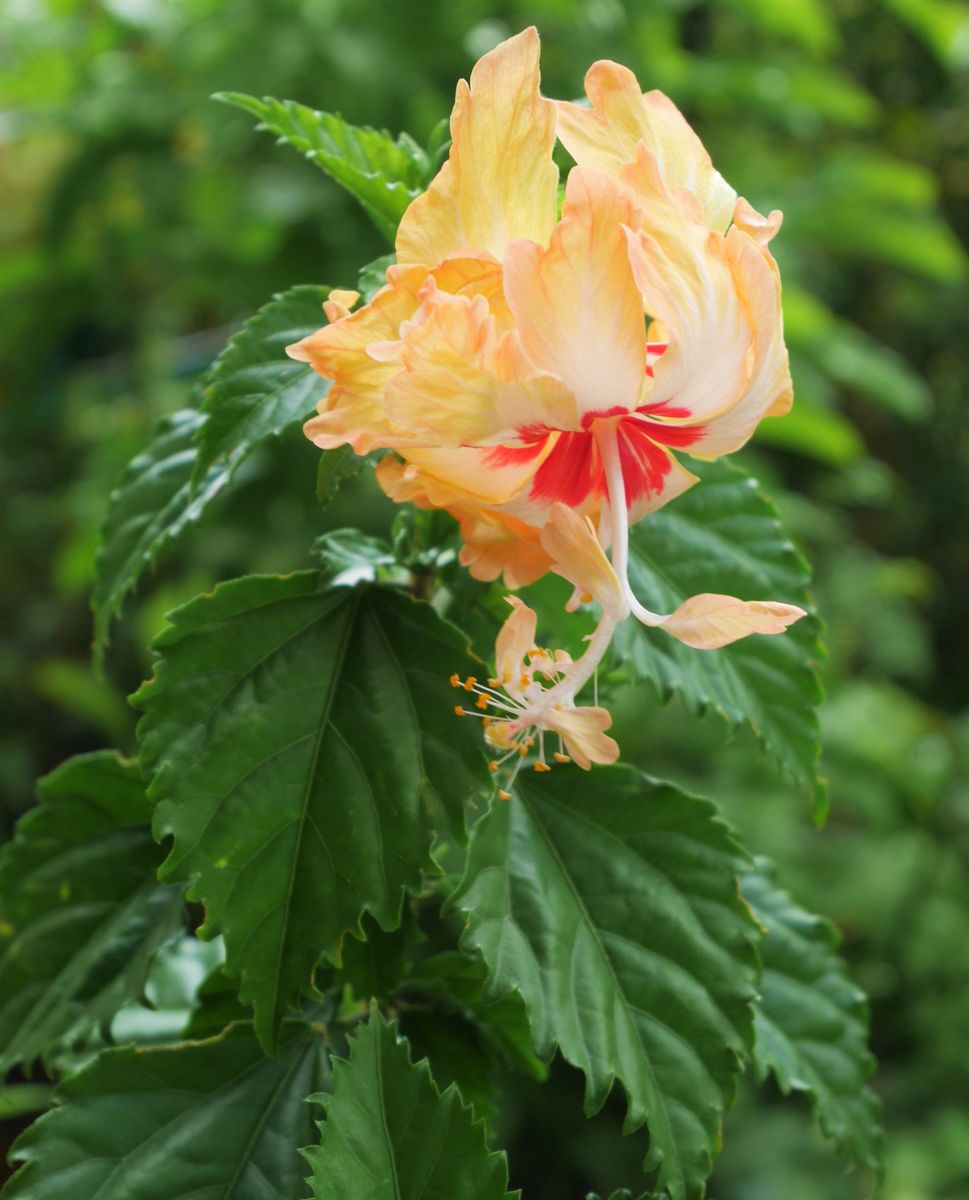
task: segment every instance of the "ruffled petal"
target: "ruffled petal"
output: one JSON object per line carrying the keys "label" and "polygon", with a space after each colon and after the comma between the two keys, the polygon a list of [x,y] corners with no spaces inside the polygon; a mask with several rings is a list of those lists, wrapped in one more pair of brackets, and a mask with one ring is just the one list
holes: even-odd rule
{"label": "ruffled petal", "polygon": [[544,244],[554,227],[558,173],[552,159],[555,134],[555,105],[541,97],[539,89],[539,38],[534,26],[500,44],[475,64],[469,84],[460,80],[451,117],[452,145],[449,158],[424,194],[413,201],[402,218],[397,235],[397,258],[402,263],[434,264],[452,253],[474,249],[488,251],[499,260],[509,238],[528,238]]}
{"label": "ruffled petal", "polygon": [[593,706],[571,708],[555,708],[543,717],[544,727],[561,736],[570,756],[581,769],[588,770],[592,764],[611,764],[619,758],[620,750],[614,739],[606,735],[605,730],[611,727],[612,717],[605,708]]}
{"label": "ruffled petal", "polygon": [[432,277],[422,290],[422,304],[414,318],[402,326],[398,354],[402,370],[388,383],[385,411],[392,422],[437,446],[487,445],[515,438],[518,429],[539,425],[555,427],[575,419],[574,399],[556,378],[536,371],[521,352],[516,332],[509,331],[499,336],[487,300],[481,295],[451,295],[439,289]]}
{"label": "ruffled petal", "polygon": [[669,347],[651,366],[653,377],[646,394],[650,409],[675,421],[701,423],[733,406],[744,392],[750,373],[749,353],[754,334],[750,312],[738,292],[724,237],[711,232],[669,194],[662,180],[655,157],[640,145],[635,164],[623,168],[623,177],[635,190],[641,206],[639,225],[627,231],[630,262],[647,311],[661,323]]}
{"label": "ruffled petal", "polygon": [[536,368],[554,374],[575,395],[579,420],[591,413],[630,411],[638,405],[645,373],[646,343],[643,307],[630,264],[622,227],[636,220],[636,206],[629,192],[604,172],[574,168],[569,176],[563,212],[547,250],[531,241],[510,242],[505,254],[504,292],[519,329],[523,349]]}
{"label": "ruffled petal", "polygon": [[736,451],[748,441],[763,417],[783,415],[790,409],[793,397],[787,350],[784,341],[780,277],[769,251],[737,227],[729,231],[726,240],[727,256],[739,296],[743,299],[754,327],[754,338],[750,361],[750,375],[744,391],[737,403],[705,424],[698,439],[691,445],[690,452],[700,457],[715,457]]}
{"label": "ruffled petal", "polygon": [[733,215],[733,224],[739,229],[750,236],[760,245],[766,247],[780,229],[784,217],[780,210],[773,210],[765,217],[750,205],[743,197],[737,199]]}
{"label": "ruffled petal", "polygon": [[794,605],[771,601],[744,601],[730,596],[715,594],[699,594],[687,600],[672,614],[657,622],[660,627],[677,639],[694,648],[706,650],[717,649],[753,634],[773,635],[781,633],[789,626],[806,614],[804,610]]}
{"label": "ruffled petal", "polygon": [[423,267],[392,268],[388,273],[389,284],[378,292],[372,303],[354,313],[344,316],[287,348],[289,357],[310,364],[318,373],[332,381],[332,386],[318,406],[319,415],[304,424],[304,432],[315,444],[326,449],[349,443],[357,454],[366,454],[376,446],[394,444],[397,436],[406,432],[395,428],[387,418],[384,406],[384,395],[388,381],[399,369],[397,363],[378,362],[367,352],[370,345],[398,337],[400,324],[415,312],[419,304],[418,293],[428,275]]}
{"label": "ruffled petal", "polygon": [[595,63],[586,74],[585,85],[592,108],[568,102],[558,102],[558,136],[579,166],[596,167],[617,175],[622,165],[634,160],[640,142],[655,156],[662,176],[672,194],[684,188],[696,199],[708,228],[725,232],[733,213],[736,193],[715,169],[699,138],[674,104],[658,90],[643,94],[633,73],[619,64],[605,60]]}

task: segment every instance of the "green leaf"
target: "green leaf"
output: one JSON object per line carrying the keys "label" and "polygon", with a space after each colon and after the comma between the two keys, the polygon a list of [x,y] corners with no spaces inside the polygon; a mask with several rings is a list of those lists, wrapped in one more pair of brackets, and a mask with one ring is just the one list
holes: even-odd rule
{"label": "green leaf", "polygon": [[[671,612],[688,597],[703,592],[723,593],[749,600],[779,600],[811,608],[808,567],[782,528],[776,511],[752,478],[736,467],[721,461],[707,464],[691,462],[701,481],[664,509],[649,516],[633,530],[630,547],[630,578],[637,597],[653,611]],[[817,618],[809,614],[780,636],[751,636],[717,651],[694,650],[664,633],[628,620],[618,631],[615,643],[637,677],[652,681],[664,696],[678,695],[690,711],[701,715],[712,708],[733,728],[747,723],[765,747],[793,777],[811,786],[819,806],[823,805],[824,784],[818,775],[819,732],[816,708],[822,694],[815,669],[822,655]]]}
{"label": "green leaf", "polygon": [[198,410],[184,409],[160,421],[146,450],[131,461],[111,497],[102,529],[91,602],[94,615],[95,654],[103,654],[112,620],[120,614],[124,602],[145,570],[154,564],[160,551],[194,523],[230,480],[232,467],[220,463],[210,467],[203,478],[191,484],[196,457],[195,437],[206,419]]}
{"label": "green leaf", "polygon": [[369,461],[368,456],[358,456],[348,444],[321,453],[319,462],[316,485],[316,496],[319,503],[324,506],[331,502],[342,482],[356,476]]}
{"label": "green leaf", "polygon": [[157,638],[155,676],[132,700],[146,712],[139,725],[144,762],[154,775],[149,794],[156,803],[155,835],[174,839],[162,876],[193,881],[189,895],[206,905],[205,934],[225,933],[228,972],[242,976],[242,999],[256,1006],[256,1030],[268,1047],[287,1006],[310,985],[314,965],[323,953],[333,954],[346,931],[357,931],[367,910],[385,930],[399,925],[404,891],[418,889],[436,832],[462,837],[465,803],[482,781],[483,760],[477,728],[454,720],[448,674],[472,667],[462,635],[425,605],[391,589],[322,589],[315,571],[283,577],[247,577],[222,586],[171,614],[172,625]]}
{"label": "green leaf", "polygon": [[463,946],[482,951],[494,994],[522,993],[538,1054],[549,1058],[557,1044],[566,1060],[586,1073],[586,1111],[599,1110],[617,1080],[628,1098],[627,1131],[648,1123],[651,1144],[645,1165],[676,1200],[700,1198],[719,1142],[722,1115],[735,1096],[737,1075],[752,1040],[752,981],[757,973],[756,927],[738,894],[736,872],[742,853],[710,804],[621,766],[582,775],[574,768],[518,779],[510,802],[497,802],[473,828],[466,874],[452,902],[468,915]]}
{"label": "green leaf", "polygon": [[756,870],[742,875],[742,891],[767,933],[762,947],[763,975],[755,1016],[756,1037],[754,1061],[761,1079],[772,1071],[782,1092],[805,1091],[824,1134],[874,1168],[880,1164],[882,1134],[878,1123],[879,1101],[865,1084],[875,1065],[867,1046],[867,1005],[864,995],[852,984],[837,951],[840,937],[831,922],[802,910],[777,884],[771,863],[758,858]]}
{"label": "green leaf", "polygon": [[280,141],[292,146],[325,172],[357,199],[383,235],[393,244],[400,219],[410,202],[424,190],[429,180],[430,166],[425,152],[404,133],[394,140],[388,132],[351,125],[338,115],[314,110],[296,102],[268,97],[261,99],[241,93],[220,93],[215,98],[247,111],[260,121],[259,127],[276,135]]}
{"label": "green leaf", "polygon": [[276,1058],[265,1058],[250,1025],[244,1023],[209,1041],[146,1050],[127,1048],[107,1050],[82,1071],[67,1077],[57,1091],[57,1107],[30,1127],[16,1142],[11,1157],[25,1163],[3,1190],[5,1200],[159,1200],[230,1197],[234,1200],[301,1200],[305,1195],[304,1166],[298,1151],[314,1136],[312,1114],[304,1098],[324,1083],[325,1060],[321,1036],[302,1025],[285,1033]]}
{"label": "green leaf", "polygon": [[286,357],[286,347],[316,331],[325,323],[321,308],[329,289],[319,286],[301,285],[279,294],[257,312],[230,341],[216,361],[208,378],[201,410],[207,417],[198,434],[198,455],[192,480],[198,486],[215,463],[222,462],[231,472],[260,444],[312,416],[318,400],[325,394],[329,384],[308,365]]}
{"label": "green leaf", "polygon": [[18,1064],[26,1066],[59,1045],[78,1041],[140,994],[153,953],[179,926],[182,909],[181,889],[157,883],[156,868],[162,856],[150,837],[150,809],[138,768],[108,751],[72,758],[39,783],[39,804],[19,821],[14,839],[0,851],[0,1072]]}
{"label": "green leaf", "polygon": [[332,1094],[315,1097],[326,1109],[321,1145],[303,1151],[313,1170],[311,1181],[314,1200],[438,1200],[508,1200],[506,1156],[488,1150],[484,1127],[462,1103],[455,1087],[439,1092],[425,1060],[413,1065],[408,1045],[374,1008],[367,1023],[351,1041],[348,1059],[334,1059]]}

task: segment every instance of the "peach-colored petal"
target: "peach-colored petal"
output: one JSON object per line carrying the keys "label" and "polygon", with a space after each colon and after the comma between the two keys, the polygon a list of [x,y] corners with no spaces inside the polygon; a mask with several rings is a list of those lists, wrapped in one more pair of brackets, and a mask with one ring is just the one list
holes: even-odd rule
{"label": "peach-colored petal", "polygon": [[762,418],[784,414],[790,409],[793,395],[787,352],[784,341],[780,277],[769,251],[738,228],[729,230],[726,240],[726,252],[738,295],[745,303],[754,328],[754,339],[749,361],[750,375],[743,394],[734,405],[707,422],[698,440],[690,446],[690,452],[700,457],[715,457],[736,451],[748,441]]}
{"label": "peach-colored petal", "polygon": [[630,262],[648,313],[662,324],[670,344],[652,366],[653,378],[645,395],[650,405],[668,404],[673,415],[694,423],[704,421],[733,406],[746,388],[750,370],[749,353],[754,334],[748,307],[738,295],[724,237],[709,231],[671,198],[662,181],[654,156],[640,145],[635,163],[622,169],[623,178],[634,188],[642,209],[637,229],[628,231]]}
{"label": "peach-colored petal", "polygon": [[566,607],[571,612],[584,600],[595,599],[604,611],[620,617],[628,612],[621,584],[599,541],[595,528],[589,518],[580,516],[563,503],[557,503],[551,506],[548,523],[541,530],[541,545],[553,562],[552,569],[571,583],[575,590]]}
{"label": "peach-colored petal", "polygon": [[513,611],[506,619],[496,639],[495,658],[497,675],[508,694],[519,699],[524,691],[517,683],[525,671],[525,658],[530,648],[534,646],[537,624],[536,613],[517,597],[509,595],[506,599]]}
{"label": "peach-colored petal", "polygon": [[332,289],[323,305],[324,313],[331,324],[348,316],[351,310],[360,297],[360,293],[354,290]]}
{"label": "peach-colored petal", "polygon": [[741,197],[737,199],[733,215],[733,224],[751,237],[760,245],[766,247],[780,229],[784,214],[779,210],[773,210],[765,217],[750,205],[746,199]]}
{"label": "peach-colored petal", "polygon": [[483,581],[490,581],[502,576],[506,586],[513,589],[527,586],[546,574],[551,565],[549,556],[540,543],[540,530],[497,510],[467,505],[453,505],[447,510],[458,520],[463,544],[459,556],[460,563],[466,567],[473,578]]}
{"label": "peach-colored petal", "polygon": [[592,764],[610,764],[617,760],[620,752],[618,744],[603,731],[611,727],[612,719],[608,711],[601,707],[588,706],[584,707],[552,709],[543,719],[544,726],[562,737],[569,755],[583,770],[588,770]]}
{"label": "peach-colored petal", "polygon": [[486,445],[515,438],[517,428],[538,425],[557,426],[576,418],[573,397],[556,378],[536,371],[521,352],[516,332],[508,331],[499,337],[487,300],[481,295],[452,295],[439,289],[432,277],[422,290],[422,304],[412,320],[403,323],[397,354],[402,370],[387,384],[386,413],[392,422],[436,446]]}
{"label": "peach-colored petal", "polygon": [[636,221],[635,203],[629,192],[604,172],[574,168],[569,176],[562,216],[547,250],[531,241],[510,242],[505,255],[505,295],[518,326],[524,350],[536,367],[557,376],[575,396],[579,418],[588,413],[634,409],[639,402],[645,372],[646,342],[642,303],[631,268],[622,227]]}
{"label": "peach-colored petal", "polygon": [[672,614],[659,623],[661,628],[689,646],[705,650],[716,649],[753,634],[779,634],[805,614],[805,610],[793,605],[771,601],[744,601],[730,596],[714,594],[700,594],[687,600]]}
{"label": "peach-colored petal", "polygon": [[657,90],[643,94],[633,73],[619,64],[606,60],[595,63],[586,74],[585,85],[592,108],[566,102],[558,102],[558,136],[580,166],[596,167],[617,175],[622,165],[634,160],[640,142],[655,156],[663,179],[672,194],[683,188],[698,202],[707,226],[722,233],[728,226],[737,195],[716,170],[699,138],[671,100]]}
{"label": "peach-colored petal", "polygon": [[[488,451],[472,447],[447,448],[407,448],[401,451],[405,461],[402,477],[409,483],[417,483],[426,496],[429,506],[447,507],[455,503],[469,503],[483,505],[502,505],[518,492],[528,487],[535,470],[536,460],[512,463],[505,466],[495,466],[489,460]],[[394,460],[384,459],[384,464]]]}
{"label": "peach-colored petal", "polygon": [[426,192],[412,202],[402,218],[396,239],[399,262],[433,264],[450,254],[471,249],[488,251],[500,259],[509,238],[528,238],[545,244],[554,226],[558,172],[552,159],[555,131],[555,111],[552,102],[542,99],[539,89],[539,41],[537,31],[532,27],[500,44],[475,64],[469,83],[459,82],[451,122],[452,144],[449,158]]}
{"label": "peach-colored petal", "polygon": [[329,392],[319,404],[319,415],[305,423],[304,433],[324,450],[349,443],[359,455],[367,453],[375,446],[393,444],[395,430],[385,415],[383,399],[387,383],[400,367],[395,363],[376,362],[367,351],[371,344],[397,337],[401,323],[415,312],[419,303],[418,292],[428,274],[423,267],[391,268],[388,285],[379,291],[371,304],[330,324],[287,348],[290,357],[310,364],[321,375],[333,381]]}

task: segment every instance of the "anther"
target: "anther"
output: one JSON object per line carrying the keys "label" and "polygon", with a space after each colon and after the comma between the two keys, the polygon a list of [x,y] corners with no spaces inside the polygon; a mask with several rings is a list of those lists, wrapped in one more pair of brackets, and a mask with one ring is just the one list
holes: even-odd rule
{"label": "anther", "polygon": [[543,773],[551,771],[550,765],[543,761],[537,761],[534,763],[533,770],[537,773]]}
{"label": "anther", "polygon": [[528,688],[532,681],[531,677],[528,674],[524,673],[520,676],[519,683],[519,687],[523,689]]}
{"label": "anther", "polygon": [[592,594],[586,592],[581,595],[580,599],[583,604],[587,604],[592,603],[594,598]]}
{"label": "anther", "polygon": [[487,709],[490,701],[486,695],[480,695],[476,702],[476,708],[483,710]]}
{"label": "anther", "polygon": [[497,760],[491,760],[488,765],[489,769],[492,773],[497,772],[499,768],[499,764]]}
{"label": "anther", "polygon": [[465,716],[465,710],[459,705],[455,705],[453,709],[454,714],[458,716]]}
{"label": "anther", "polygon": [[568,755],[560,752],[554,752],[553,755],[554,760],[559,763],[569,763],[571,760]]}
{"label": "anther", "polygon": [[457,673],[453,673],[449,678],[449,682],[452,687],[456,688],[462,686],[462,683]]}
{"label": "anther", "polygon": [[507,801],[511,799],[511,793],[503,789],[499,789],[497,794],[499,799],[503,801]]}
{"label": "anther", "polygon": [[465,691],[472,691],[477,682],[476,678],[473,676],[468,676],[464,682],[463,686]]}

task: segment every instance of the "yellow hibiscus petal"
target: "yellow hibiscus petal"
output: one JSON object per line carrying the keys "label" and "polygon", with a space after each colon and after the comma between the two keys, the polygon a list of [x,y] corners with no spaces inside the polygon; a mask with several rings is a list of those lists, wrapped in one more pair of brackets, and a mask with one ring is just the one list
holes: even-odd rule
{"label": "yellow hibiscus petal", "polygon": [[700,457],[717,457],[737,450],[750,439],[762,417],[784,415],[790,409],[793,397],[787,350],[784,344],[780,278],[769,252],[739,228],[729,230],[726,240],[727,256],[739,295],[743,298],[754,325],[754,338],[750,361],[750,375],[744,392],[738,402],[706,424],[699,439],[690,446],[690,452]]}
{"label": "yellow hibiscus petal", "polygon": [[574,418],[575,408],[571,395],[555,377],[538,373],[520,352],[517,334],[510,330],[498,338],[496,324],[484,295],[450,295],[430,280],[423,291],[421,309],[402,327],[398,355],[402,370],[387,384],[386,411],[390,421],[437,446],[485,445],[510,440],[519,428],[541,425],[555,426]]}
{"label": "yellow hibiscus petal", "polygon": [[623,168],[622,176],[635,191],[641,204],[638,226],[627,233],[631,265],[647,311],[664,326],[669,342],[667,350],[651,366],[653,378],[645,396],[650,405],[668,404],[670,419],[702,422],[732,407],[742,396],[750,374],[749,354],[754,335],[751,315],[743,297],[738,293],[737,282],[728,257],[726,239],[710,231],[670,195],[662,179],[655,157],[644,145],[639,147],[636,162]]}
{"label": "yellow hibiscus petal", "polygon": [[372,344],[397,337],[401,323],[415,312],[419,304],[418,293],[428,274],[422,267],[410,267],[389,272],[390,282],[377,294],[371,304],[326,326],[287,348],[289,357],[310,364],[319,374],[332,381],[332,386],[319,405],[319,415],[303,425],[306,436],[323,449],[350,443],[358,454],[368,453],[374,446],[393,444],[397,432],[385,416],[383,397],[388,381],[399,369],[397,363],[377,362],[367,351]]}
{"label": "yellow hibiscus petal", "polygon": [[332,289],[323,305],[324,313],[331,324],[348,316],[351,310],[361,296],[358,291],[350,290]]}
{"label": "yellow hibiscus petal", "polygon": [[643,94],[633,73],[619,64],[605,60],[595,63],[586,74],[585,85],[592,108],[566,102],[558,102],[558,136],[579,165],[598,168],[617,174],[624,163],[633,162],[640,142],[655,156],[663,179],[672,193],[684,188],[694,196],[710,229],[725,232],[734,209],[736,193],[715,169],[699,138],[674,104],[658,90]]}
{"label": "yellow hibiscus petal", "polygon": [[575,396],[579,418],[588,413],[634,409],[639,402],[645,372],[646,344],[643,308],[630,263],[622,227],[636,221],[636,207],[630,192],[602,171],[573,169],[569,176],[562,218],[555,229],[548,249],[529,241],[511,242],[505,253],[505,295],[516,320],[524,351],[536,367],[557,376]]}
{"label": "yellow hibiscus petal", "polygon": [[507,240],[525,237],[545,244],[554,226],[558,172],[552,160],[555,131],[555,105],[541,97],[539,89],[539,38],[534,26],[500,44],[475,64],[469,83],[459,82],[451,122],[452,144],[449,158],[426,192],[411,203],[400,223],[396,245],[398,262],[433,264],[458,251],[487,250],[500,260]]}
{"label": "yellow hibiscus petal", "polygon": [[766,246],[778,232],[782,224],[783,216],[780,210],[772,210],[766,218],[741,197],[737,200],[733,215],[733,224],[742,231],[750,236],[761,246]]}

